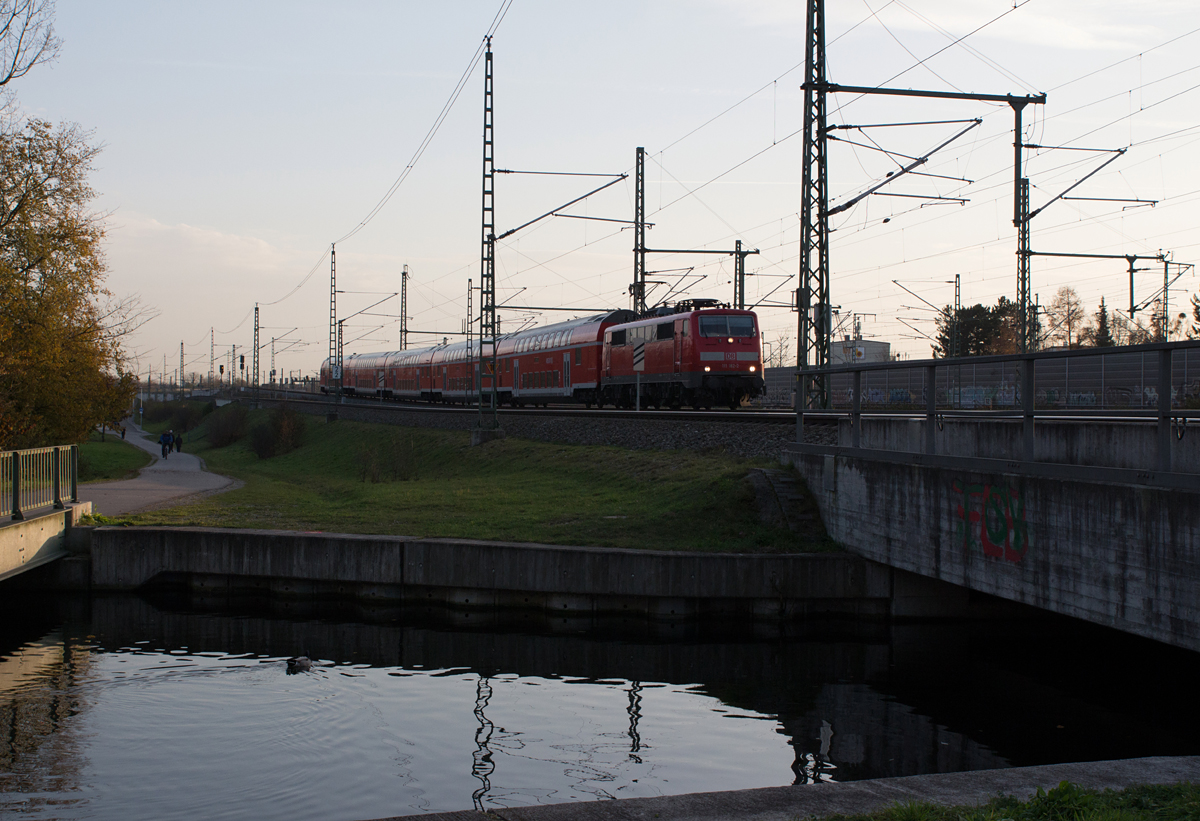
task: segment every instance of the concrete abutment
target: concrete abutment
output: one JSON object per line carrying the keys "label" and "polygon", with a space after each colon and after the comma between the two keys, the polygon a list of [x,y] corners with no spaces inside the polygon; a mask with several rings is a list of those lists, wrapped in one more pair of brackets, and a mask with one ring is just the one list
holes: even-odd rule
{"label": "concrete abutment", "polygon": [[[1200,650],[1200,490],[1034,476],[1021,473],[920,464],[920,460],[880,459],[845,452],[821,453],[793,447],[784,456],[804,478],[819,507],[830,536],[858,556],[935,581],[1065,615],[1189,649]],[[945,588],[921,592],[921,582],[908,578],[909,591],[893,600],[893,612],[919,616],[927,605],[942,608]]]}

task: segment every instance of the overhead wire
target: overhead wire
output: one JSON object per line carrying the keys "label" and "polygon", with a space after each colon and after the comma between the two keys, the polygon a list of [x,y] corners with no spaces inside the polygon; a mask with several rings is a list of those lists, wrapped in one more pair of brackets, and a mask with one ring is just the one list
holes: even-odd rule
{"label": "overhead wire", "polygon": [[437,117],[405,167],[380,200],[354,228],[333,243],[338,244],[352,237],[369,224],[380,211],[385,207],[408,177],[442,126],[478,64],[484,53],[488,43],[503,20],[512,4],[513,0],[502,0],[502,4],[487,32]]}

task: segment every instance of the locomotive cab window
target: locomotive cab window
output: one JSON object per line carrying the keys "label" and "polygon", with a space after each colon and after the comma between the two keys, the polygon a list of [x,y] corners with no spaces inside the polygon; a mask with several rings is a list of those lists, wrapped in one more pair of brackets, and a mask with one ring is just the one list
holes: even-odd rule
{"label": "locomotive cab window", "polygon": [[658,324],[656,338],[659,340],[673,339],[674,335],[674,326],[672,322]]}
{"label": "locomotive cab window", "polygon": [[627,331],[623,329],[618,331],[613,331],[611,334],[611,345],[616,346],[621,346],[626,344],[626,339]]}
{"label": "locomotive cab window", "polygon": [[753,317],[744,315],[732,315],[727,317],[729,328],[729,335],[735,337],[755,337],[755,332]]}
{"label": "locomotive cab window", "polygon": [[699,331],[701,336],[710,337],[750,337],[755,336],[753,317],[743,315],[723,316],[699,316]]}

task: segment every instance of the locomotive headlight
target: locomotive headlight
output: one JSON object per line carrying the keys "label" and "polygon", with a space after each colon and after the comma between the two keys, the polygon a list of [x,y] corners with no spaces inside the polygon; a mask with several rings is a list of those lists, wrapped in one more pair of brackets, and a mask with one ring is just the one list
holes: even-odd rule
{"label": "locomotive headlight", "polygon": [[705,366],[704,369],[705,372],[709,372],[711,371],[711,367],[709,366]]}
{"label": "locomotive headlight", "polygon": [[728,342],[729,344],[733,344],[734,340],[733,338],[728,338]]}
{"label": "locomotive headlight", "polygon": [[756,367],[757,366],[751,365],[749,369],[751,373],[755,372],[756,371]]}

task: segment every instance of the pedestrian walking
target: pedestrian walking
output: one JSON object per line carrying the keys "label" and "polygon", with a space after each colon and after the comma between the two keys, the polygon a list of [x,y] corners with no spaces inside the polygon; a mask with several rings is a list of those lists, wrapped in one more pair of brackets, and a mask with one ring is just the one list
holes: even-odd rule
{"label": "pedestrian walking", "polygon": [[181,452],[182,450],[183,434],[182,433],[174,437],[175,448],[176,452]]}

